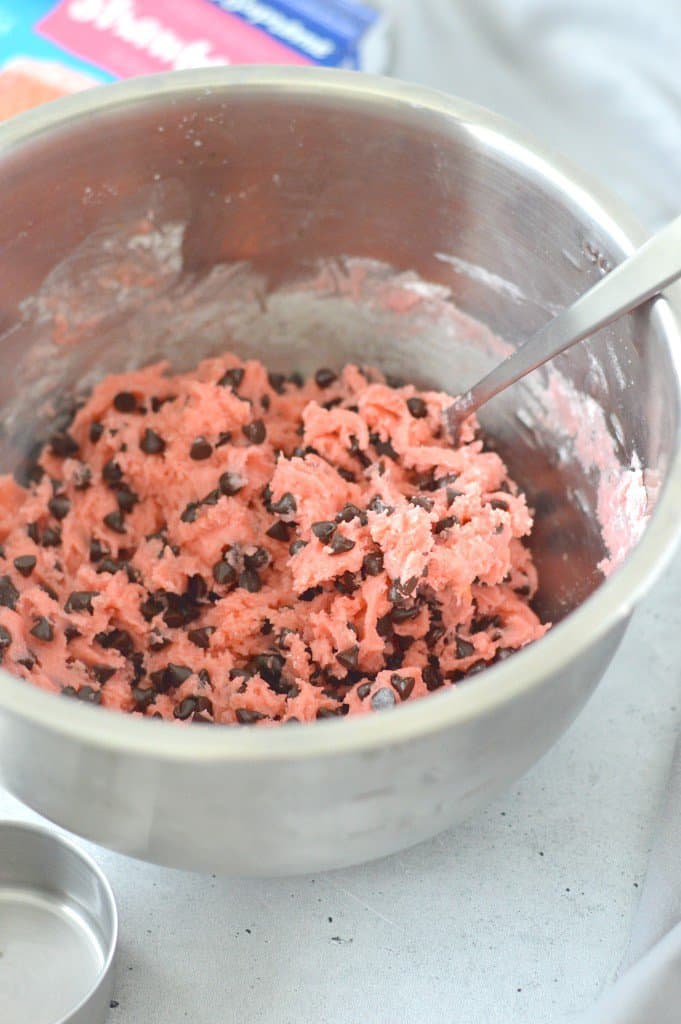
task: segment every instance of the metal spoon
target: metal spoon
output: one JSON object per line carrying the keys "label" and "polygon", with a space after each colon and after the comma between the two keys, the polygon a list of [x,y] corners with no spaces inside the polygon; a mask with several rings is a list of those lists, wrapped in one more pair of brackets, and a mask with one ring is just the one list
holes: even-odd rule
{"label": "metal spoon", "polygon": [[588,291],[534,334],[525,344],[461,396],[457,397],[444,414],[445,424],[452,437],[456,438],[463,420],[500,392],[554,357],[659,293],[665,287],[681,276],[681,215],[651,237],[642,247],[611,271]]}

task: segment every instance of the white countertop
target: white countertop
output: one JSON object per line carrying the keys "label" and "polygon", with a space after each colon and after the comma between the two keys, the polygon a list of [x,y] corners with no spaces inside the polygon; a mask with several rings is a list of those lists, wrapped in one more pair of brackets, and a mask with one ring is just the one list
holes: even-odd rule
{"label": "white countertop", "polygon": [[[267,882],[226,880],[161,869],[89,846],[114,886],[122,922],[112,1024],[414,1024],[546,1024],[588,1005],[612,975],[624,950],[656,813],[681,720],[681,556],[636,614],[622,646],[597,692],[570,730],[539,764],[501,800],[463,826],[407,852],[370,865],[319,876]],[[0,818],[36,818],[0,789]]]}
{"label": "white countertop", "polygon": [[[589,1004],[613,974],[622,955],[681,716],[681,556],[676,561],[635,616],[621,648],[591,703],[555,748],[501,800],[463,826],[407,853],[367,866],[316,877],[270,882],[221,880],[155,868],[97,849],[92,850],[114,885],[122,920],[113,1024],[460,1024],[553,1024]],[[646,58],[637,62],[614,35],[625,23],[622,0],[607,14],[612,0],[517,0],[511,5],[494,0],[419,0],[417,18],[413,0],[392,0],[398,14],[397,74],[459,93],[516,118],[593,171],[601,171],[651,223],[678,213],[679,135],[665,135],[665,112],[647,120],[609,75],[608,46],[626,54],[637,73],[626,79],[644,97]],[[588,74],[573,76],[571,86],[560,68],[567,51],[570,63],[581,53],[585,69],[596,51],[602,73],[597,99],[622,101],[610,133],[593,132]],[[666,65],[678,76],[673,36],[659,9],[654,20],[654,75],[663,79]],[[588,49],[570,34],[570,12],[583,18],[602,10]],[[0,789],[0,817],[32,819],[33,815]],[[513,51],[513,38],[540,40],[544,32],[546,48]],[[629,118],[635,121],[638,146],[628,146]],[[646,188],[636,180],[648,152]],[[622,147],[615,146],[618,115]],[[531,84],[545,75],[546,89]]]}

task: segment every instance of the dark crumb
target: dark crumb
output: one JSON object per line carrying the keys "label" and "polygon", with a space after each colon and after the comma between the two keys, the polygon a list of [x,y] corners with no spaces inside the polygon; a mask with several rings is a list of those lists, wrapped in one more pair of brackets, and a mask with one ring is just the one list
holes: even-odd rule
{"label": "dark crumb", "polygon": [[[110,999],[109,1007],[112,1009],[118,1008],[120,1004],[117,1000],[112,999],[111,1001]],[[129,970],[132,970],[132,967],[130,967]]]}

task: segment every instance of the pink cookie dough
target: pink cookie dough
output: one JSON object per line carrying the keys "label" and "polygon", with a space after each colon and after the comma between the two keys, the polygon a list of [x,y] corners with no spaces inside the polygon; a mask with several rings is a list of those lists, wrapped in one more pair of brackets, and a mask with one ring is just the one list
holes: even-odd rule
{"label": "pink cookie dough", "polygon": [[349,364],[338,374],[322,368],[310,380],[268,372],[262,364],[228,355],[202,362],[194,372],[173,376],[163,364],[105,379],[24,469],[25,488],[8,475],[0,479],[0,652],[6,669],[45,690],[138,715],[207,723],[271,724],[371,713],[452,685],[542,636],[546,629],[529,605],[537,585],[536,571],[523,540],[533,527],[531,513],[497,453],[486,451],[470,420],[459,447],[452,447],[441,428],[441,413],[451,400],[444,392],[422,391]]}

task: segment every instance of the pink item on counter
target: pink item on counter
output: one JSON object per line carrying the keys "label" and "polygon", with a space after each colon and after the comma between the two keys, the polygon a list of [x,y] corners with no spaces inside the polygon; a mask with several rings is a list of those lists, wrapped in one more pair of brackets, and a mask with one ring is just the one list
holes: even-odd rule
{"label": "pink item on counter", "polygon": [[262,364],[229,356],[203,361],[194,372],[171,377],[163,364],[102,380],[69,425],[55,433],[29,468],[28,487],[0,478],[0,647],[5,667],[42,688],[136,714],[205,722],[270,724],[376,711],[450,685],[542,636],[546,630],[528,604],[538,585],[530,554],[522,541],[533,525],[525,501],[496,453],[485,450],[470,421],[462,444],[454,449],[442,435],[440,415],[451,399],[441,392],[422,392],[349,364],[340,374],[321,369],[310,381],[268,372]]}

